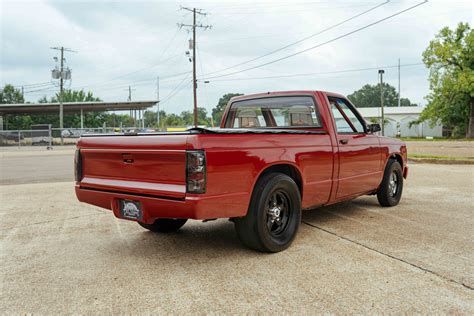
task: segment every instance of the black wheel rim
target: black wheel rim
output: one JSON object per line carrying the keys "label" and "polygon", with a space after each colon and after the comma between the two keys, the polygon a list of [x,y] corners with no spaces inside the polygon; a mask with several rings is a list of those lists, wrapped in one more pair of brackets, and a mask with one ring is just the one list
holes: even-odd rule
{"label": "black wheel rim", "polygon": [[388,189],[389,193],[393,198],[398,192],[398,185],[399,181],[397,172],[393,171],[390,176],[389,180]]}
{"label": "black wheel rim", "polygon": [[289,222],[291,209],[289,199],[287,195],[284,191],[280,190],[275,190],[269,197],[266,202],[266,207],[265,211],[266,217],[266,224],[267,228],[272,236],[277,236],[284,232],[288,226]]}

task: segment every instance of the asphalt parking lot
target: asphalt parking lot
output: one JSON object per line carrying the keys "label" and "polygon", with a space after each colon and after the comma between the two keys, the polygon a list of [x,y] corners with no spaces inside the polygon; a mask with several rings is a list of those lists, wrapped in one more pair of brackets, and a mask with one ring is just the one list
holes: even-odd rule
{"label": "asphalt parking lot", "polygon": [[0,309],[1,313],[38,313],[42,314],[67,313],[234,313],[323,313],[451,313],[474,314],[474,165],[444,165],[412,164],[401,203],[395,208],[380,208],[375,197],[362,197],[346,203],[305,212],[298,237],[288,250],[278,254],[262,254],[244,248],[238,241],[231,222],[224,220],[205,223],[194,221],[188,222],[179,233],[160,235],[146,231],[133,222],[118,220],[108,211],[77,202],[74,194],[72,178],[72,150],[47,152],[2,152],[0,167]]}

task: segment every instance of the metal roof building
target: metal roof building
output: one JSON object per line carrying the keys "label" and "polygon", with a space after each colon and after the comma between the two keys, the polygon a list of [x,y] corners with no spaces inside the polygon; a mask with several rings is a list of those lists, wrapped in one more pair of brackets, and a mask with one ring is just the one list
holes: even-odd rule
{"label": "metal roof building", "polygon": [[[156,105],[157,101],[132,101],[128,102],[63,102],[64,113],[72,113],[89,112],[130,110],[143,110]],[[21,115],[38,114],[59,113],[59,103],[26,103],[22,104],[0,104],[0,116],[11,115]]]}
{"label": "metal roof building", "polygon": [[[142,111],[155,105],[159,102],[157,101],[132,101],[128,102],[63,102],[63,110],[65,114],[80,113],[81,117],[81,128],[83,128],[83,112],[90,112],[115,111],[122,111],[135,110]],[[60,108],[60,103],[24,103],[22,104],[0,104],[0,130],[3,130],[3,117],[10,115],[23,115],[46,114],[59,114]]]}

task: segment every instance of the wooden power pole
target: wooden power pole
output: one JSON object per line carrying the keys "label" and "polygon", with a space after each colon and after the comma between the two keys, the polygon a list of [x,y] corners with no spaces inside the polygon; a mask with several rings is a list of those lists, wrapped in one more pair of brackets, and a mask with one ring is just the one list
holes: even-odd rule
{"label": "wooden power pole", "polygon": [[198,118],[197,95],[197,88],[196,65],[196,28],[201,28],[206,29],[212,27],[208,25],[196,24],[196,14],[203,15],[207,15],[201,9],[191,8],[182,7],[181,9],[189,11],[193,13],[193,24],[191,25],[182,23],[178,24],[180,28],[184,26],[185,27],[191,27],[193,34],[192,44],[192,48],[193,54],[192,52],[193,74],[193,88],[194,110],[194,127],[198,127]]}

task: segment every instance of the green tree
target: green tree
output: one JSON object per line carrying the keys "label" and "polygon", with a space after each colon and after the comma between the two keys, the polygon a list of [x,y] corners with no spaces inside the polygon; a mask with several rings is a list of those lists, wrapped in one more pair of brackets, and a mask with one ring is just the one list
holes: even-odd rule
{"label": "green tree", "polygon": [[[372,85],[366,84],[360,89],[347,96],[352,103],[357,107],[380,107],[380,83],[376,85]],[[383,83],[384,93],[384,106],[391,107],[398,106],[398,94],[395,88],[387,83]],[[400,106],[416,106],[416,104],[411,103],[410,99],[404,98],[400,98]]]}
{"label": "green tree", "polygon": [[429,79],[431,92],[427,97],[428,104],[420,116],[420,121],[427,120],[431,120],[432,124],[440,122],[446,127],[452,130],[451,136],[465,136],[470,138],[474,138],[474,32],[467,23],[459,23],[456,29],[452,30],[447,27],[443,28],[430,43],[428,47],[423,53],[423,61],[430,71]]}
{"label": "green tree", "polygon": [[212,114],[213,122],[215,126],[219,126],[222,119],[222,116],[225,108],[232,97],[243,95],[244,94],[238,93],[227,93],[220,98],[216,107],[212,109]]}
{"label": "green tree", "polygon": [[164,125],[167,127],[178,126],[185,126],[188,124],[186,124],[181,116],[174,114],[167,114],[164,121]]}
{"label": "green tree", "polygon": [[155,111],[150,110],[146,110],[143,115],[144,115],[145,126],[150,127],[157,127],[157,112]]}
{"label": "green tree", "polygon": [[3,104],[13,104],[24,103],[24,98],[21,92],[21,90],[17,89],[13,86],[9,84],[6,84],[2,90],[0,92],[0,103]]}
{"label": "green tree", "polygon": [[[63,92],[62,101],[65,102],[87,102],[102,101],[99,97],[94,97],[92,92],[87,92],[87,93],[82,90],[79,91],[75,90],[64,90]],[[50,102],[55,103],[59,102],[59,92],[53,97],[52,97]]]}
{"label": "green tree", "polygon": [[[91,127],[101,127],[104,122],[109,126],[120,126],[119,121],[115,119],[112,115],[116,115],[103,112],[86,112],[84,115],[84,126]],[[92,92],[88,92],[73,90],[63,90],[63,102],[96,102],[103,101],[99,98],[94,96]],[[45,115],[34,115],[32,118],[33,124],[43,124],[47,123],[52,124],[53,127],[59,127],[59,115],[53,114],[47,114]],[[64,114],[64,127],[80,128],[80,114],[74,113],[76,114]],[[38,103],[59,103],[59,92],[49,100],[45,96],[38,100]],[[116,125],[111,124],[115,121]]]}
{"label": "green tree", "polygon": [[[0,92],[0,104],[13,104],[24,103],[24,98],[20,90],[9,84],[6,84]],[[31,118],[28,116],[13,116],[9,115],[11,116],[4,117],[4,129],[28,129],[31,124]]]}

